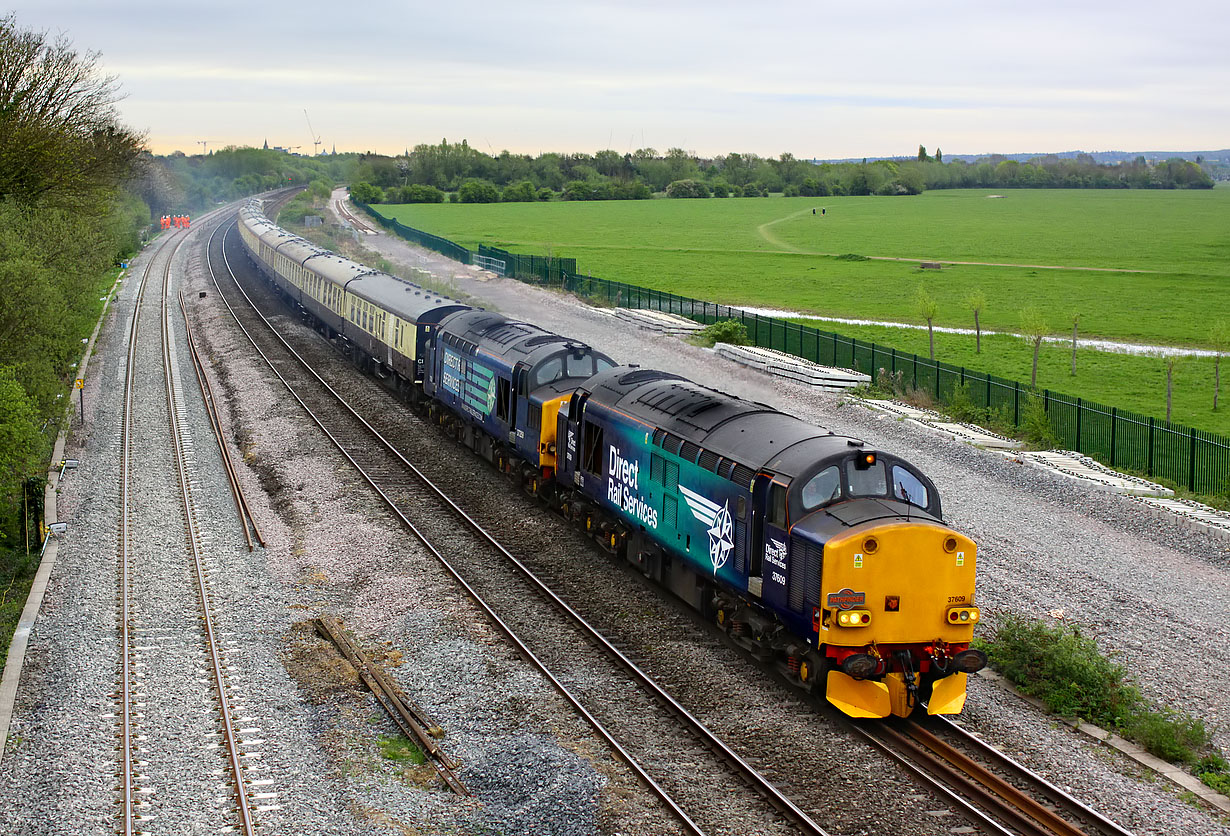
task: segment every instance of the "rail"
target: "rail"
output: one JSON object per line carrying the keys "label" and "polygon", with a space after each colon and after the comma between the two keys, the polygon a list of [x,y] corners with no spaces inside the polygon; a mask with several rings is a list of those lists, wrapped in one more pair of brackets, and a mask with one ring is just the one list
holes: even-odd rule
{"label": "rail", "polygon": [[[778,811],[803,832],[820,836],[826,832],[760,773],[736,753],[547,586],[535,574],[462,509],[361,416],[357,413],[270,324],[246,295],[232,270],[231,280],[269,332],[344,413],[364,428],[370,438],[434,495],[468,528],[497,552],[510,566],[598,647],[623,668],[662,705],[666,706],[709,748],[717,754]],[[702,832],[683,809],[529,647],[406,514],[338,438],[281,373],[279,365],[265,354],[231,307],[211,265],[211,272],[224,302],[256,351],[316,424],[409,531],[425,546],[525,659],[538,669],[558,692],[670,810],[691,834]]]}

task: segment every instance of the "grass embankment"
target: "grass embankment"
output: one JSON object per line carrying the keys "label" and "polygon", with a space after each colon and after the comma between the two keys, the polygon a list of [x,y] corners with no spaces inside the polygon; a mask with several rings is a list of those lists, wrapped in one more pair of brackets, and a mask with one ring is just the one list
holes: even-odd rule
{"label": "grass embankment", "polygon": [[0,556],[0,670],[6,662],[9,648],[37,570],[37,554],[28,559],[23,553],[6,553]]}
{"label": "grass embankment", "polygon": [[1148,704],[1123,667],[1100,653],[1094,641],[1083,634],[1079,625],[1059,623],[1054,625],[1018,616],[1007,616],[990,639],[976,639],[976,645],[987,651],[991,666],[1027,694],[1041,700],[1049,710],[1062,716],[1079,718],[1114,731],[1135,742],[1157,757],[1185,766],[1209,786],[1224,794],[1230,789],[1230,766],[1221,752],[1212,747],[1208,730],[1201,719]]}
{"label": "grass embankment", "polygon": [[[1221,221],[1230,209],[1230,188],[1197,192],[1020,190],[992,200],[984,190],[935,191],[912,198],[794,198],[467,205],[421,205],[381,207],[405,223],[472,247],[485,243],[521,252],[575,257],[585,273],[711,301],[844,317],[923,324],[914,299],[921,283],[939,304],[938,325],[971,328],[974,318],[964,300],[977,289],[988,297],[980,322],[986,330],[1019,332],[1023,307],[1036,307],[1057,337],[1071,332],[1073,314],[1079,314],[1080,336],[1206,348],[1210,322],[1230,316],[1230,248]],[[1070,377],[1063,346],[1047,346],[1038,386],[1159,417],[1165,416],[1165,371],[1161,361],[1092,352],[1078,360],[1078,376]],[[974,356],[972,337],[938,336],[938,359],[1014,379],[1028,380],[1032,352],[1024,341],[1001,337]],[[1216,432],[1230,432],[1230,408],[1212,413],[1212,361],[1193,361],[1177,368],[1172,420]],[[926,336],[898,329],[862,330],[843,325],[808,324],[926,355]],[[919,261],[989,261],[921,270]],[[1041,269],[1048,265],[1085,269]],[[877,258],[842,258],[850,253]]]}
{"label": "grass embankment", "polygon": [[[6,547],[0,547],[0,669],[6,661],[11,642],[38,568],[41,545],[38,539],[36,525],[42,514],[42,508],[29,508],[29,519],[25,518],[21,502],[6,509],[12,516],[4,521],[0,539],[4,540]],[[100,274],[91,296],[96,302],[90,302],[81,316],[72,318],[66,324],[75,334],[75,339],[87,340],[111,299],[110,293],[122,271],[118,266]],[[45,456],[49,456],[54,446],[56,435],[63,425],[58,420],[44,427]],[[24,538],[28,539],[32,554],[27,554],[24,547],[11,548],[11,544],[20,544]],[[65,403],[66,409],[63,420],[67,420],[75,403],[70,400]],[[74,396],[71,379],[64,381],[68,398]],[[33,528],[32,533],[25,533],[27,524]],[[73,364],[72,370],[79,370],[79,364]],[[41,496],[41,480],[37,494]]]}

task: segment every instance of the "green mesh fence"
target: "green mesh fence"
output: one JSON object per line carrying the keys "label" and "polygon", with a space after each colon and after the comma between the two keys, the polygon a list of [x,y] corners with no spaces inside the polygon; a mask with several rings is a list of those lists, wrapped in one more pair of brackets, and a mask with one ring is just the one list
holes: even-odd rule
{"label": "green mesh fence", "polygon": [[[959,396],[974,407],[990,409],[1006,423],[1021,427],[1030,397],[1038,397],[1060,446],[1089,456],[1113,467],[1165,479],[1201,494],[1230,494],[1230,438],[1047,390],[1034,391],[1028,385],[777,318],[629,284],[578,274],[575,259],[514,254],[497,248],[480,246],[478,254],[505,262],[505,275],[532,284],[558,288],[609,306],[652,310],[678,315],[705,324],[731,318],[745,325],[752,345],[782,351],[819,364],[860,371],[875,378],[881,370],[918,389],[927,391],[938,403],[949,404]],[[406,239],[465,263],[472,263],[472,252],[456,243],[406,226],[363,204],[358,204],[380,223]]]}

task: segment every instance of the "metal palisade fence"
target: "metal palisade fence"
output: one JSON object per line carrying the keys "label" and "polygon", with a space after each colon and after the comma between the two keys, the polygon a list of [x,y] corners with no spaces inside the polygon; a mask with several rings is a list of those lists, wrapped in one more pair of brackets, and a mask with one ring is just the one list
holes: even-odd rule
{"label": "metal palisade fence", "polygon": [[[990,409],[1003,421],[1019,427],[1025,422],[1029,408],[1045,410],[1052,433],[1062,448],[1074,450],[1119,469],[1165,479],[1200,494],[1230,494],[1230,438],[1047,390],[1033,390],[1028,385],[789,321],[630,284],[577,274],[575,259],[520,255],[482,245],[478,254],[505,264],[504,275],[530,283],[553,287],[615,307],[653,310],[678,315],[706,324],[728,319],[743,323],[752,344],[792,354],[818,364],[856,370],[877,377],[881,371],[929,394],[938,402],[948,404],[959,398],[976,408]],[[383,226],[412,241],[469,265],[474,254],[455,243],[406,226],[360,203]]]}

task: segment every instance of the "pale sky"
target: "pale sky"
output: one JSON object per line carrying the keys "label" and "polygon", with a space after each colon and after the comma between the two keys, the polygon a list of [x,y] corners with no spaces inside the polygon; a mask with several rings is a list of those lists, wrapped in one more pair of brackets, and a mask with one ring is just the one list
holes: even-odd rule
{"label": "pale sky", "polygon": [[881,0],[875,3],[632,0],[624,2],[434,0],[430,2],[231,0],[148,2],[23,0],[10,7],[19,28],[64,32],[79,50],[101,52],[103,69],[120,77],[122,121],[148,135],[148,148],[157,153],[262,143],[313,150],[305,109],[326,150],[398,153],[419,143],[467,140],[480,151],[525,153],[684,148],[704,157],[733,151],[812,158],[913,155],[919,144],[951,154],[1124,150],[1215,150],[1230,147],[1230,4],[1223,0],[1173,0],[1163,3],[1050,0],[1022,3]]}

